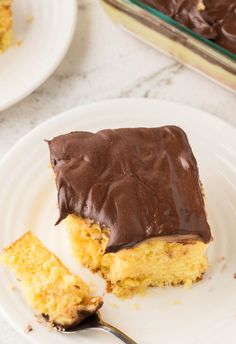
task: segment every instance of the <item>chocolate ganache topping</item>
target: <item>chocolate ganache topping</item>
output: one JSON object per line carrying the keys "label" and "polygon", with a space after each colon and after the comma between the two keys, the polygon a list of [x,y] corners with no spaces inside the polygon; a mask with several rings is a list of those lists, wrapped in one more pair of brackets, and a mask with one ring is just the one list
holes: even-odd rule
{"label": "chocolate ganache topping", "polygon": [[78,131],[59,136],[49,141],[50,157],[51,163],[56,176],[56,181],[60,214],[57,224],[70,214],[90,219],[110,229],[110,234],[106,252],[115,252],[123,248],[131,247],[138,243],[150,238],[159,237],[191,237],[206,243],[211,240],[211,235],[205,212],[204,203],[201,191],[197,165],[186,136],[182,129],[175,126],[165,126],[158,128],[141,128],[107,129],[95,133]]}
{"label": "chocolate ganache topping", "polygon": [[167,15],[204,37],[213,41],[228,50],[236,54],[236,0],[141,0],[145,3],[153,7]]}

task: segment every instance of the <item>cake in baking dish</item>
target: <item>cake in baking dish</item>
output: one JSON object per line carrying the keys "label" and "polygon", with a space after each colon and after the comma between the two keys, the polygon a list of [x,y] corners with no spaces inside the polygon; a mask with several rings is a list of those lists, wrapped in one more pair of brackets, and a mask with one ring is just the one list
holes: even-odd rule
{"label": "cake in baking dish", "polygon": [[61,261],[44,246],[39,239],[30,232],[28,232],[10,246],[3,250],[0,258],[2,262],[12,269],[18,279],[23,293],[28,303],[36,312],[45,316],[51,324],[63,328],[67,328],[75,326],[89,316],[98,310],[102,305],[102,297],[90,297],[88,286],[84,283],[80,277],[73,274],[63,265]]}
{"label": "cake in baking dish", "polygon": [[181,24],[187,27],[203,37],[214,42],[233,53],[236,54],[236,0],[183,0],[179,1],[173,0],[140,0],[144,3],[152,7],[174,19]]}
{"label": "cake in baking dish", "polygon": [[207,221],[197,164],[185,133],[181,128],[174,126],[165,126],[157,128],[127,128],[102,130],[96,133],[78,131],[56,137],[49,142],[51,164],[55,173],[58,192],[59,215],[58,223],[66,218],[69,237],[75,258],[93,272],[97,272],[106,280],[107,290],[120,297],[128,297],[136,293],[141,293],[149,286],[159,286],[183,284],[187,286],[200,279],[207,268],[207,260],[205,252],[211,239],[211,232]]}
{"label": "cake in baking dish", "polygon": [[4,51],[12,45],[13,39],[12,18],[12,8],[11,10],[12,4],[12,0],[0,0],[0,52]]}

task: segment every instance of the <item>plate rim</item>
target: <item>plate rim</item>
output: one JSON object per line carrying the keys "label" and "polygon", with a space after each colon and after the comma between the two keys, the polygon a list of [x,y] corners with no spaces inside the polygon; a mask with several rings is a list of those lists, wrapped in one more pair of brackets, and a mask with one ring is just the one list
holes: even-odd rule
{"label": "plate rim", "polygon": [[[114,99],[104,100],[87,104],[77,106],[62,112],[44,121],[31,130],[27,133],[12,146],[4,155],[0,160],[0,171],[3,166],[11,157],[15,150],[21,146],[21,144],[30,139],[36,133],[49,125],[50,126],[55,122],[62,119],[67,117],[70,114],[78,112],[76,116],[80,116],[80,111],[83,111],[83,109],[96,108],[100,106],[112,105],[116,105],[120,103],[124,105],[128,103],[132,106],[136,105],[137,107],[139,102],[146,103],[153,103],[160,104],[163,106],[167,105],[176,106],[186,111],[193,110],[203,117],[206,116],[215,122],[231,131],[236,132],[236,128],[232,125],[224,120],[206,111],[199,109],[180,103],[166,100],[158,99],[150,98],[152,99],[142,98],[116,98]],[[5,321],[23,338],[30,343],[39,344],[38,340],[32,337],[25,333],[23,329],[16,323],[12,319],[9,315],[7,311],[3,308],[0,302],[0,314]]]}
{"label": "plate rim", "polygon": [[[130,103],[143,102],[154,102],[165,105],[170,105],[180,107],[184,109],[198,112],[202,116],[207,116],[213,120],[224,126],[229,130],[232,131],[232,130],[236,131],[236,128],[231,124],[225,120],[211,113],[204,110],[193,107],[189,105],[184,104],[180,102],[170,101],[162,99],[148,98],[142,98],[136,97],[128,98],[116,98],[98,101],[73,107],[55,115],[48,119],[44,121],[29,131],[20,138],[0,159],[0,169],[2,166],[15,149],[19,147],[23,142],[36,132],[42,128],[60,119],[69,115],[73,112],[79,111],[87,108],[87,109],[95,107],[100,106],[106,105],[108,103],[116,105],[116,103],[121,103],[125,102]],[[71,1],[77,1],[73,0]]]}
{"label": "plate rim", "polygon": [[0,104],[0,111],[3,111],[7,109],[16,104],[24,99],[28,96],[40,86],[50,77],[59,66],[63,60],[72,42],[74,36],[77,20],[78,15],[77,6],[77,1],[75,0],[67,0],[68,4],[71,4],[72,11],[71,12],[72,14],[70,24],[71,22],[71,24],[68,31],[68,37],[63,46],[63,49],[61,49],[60,54],[58,54],[55,60],[50,64],[46,70],[46,72],[37,78],[22,92],[21,92],[13,98],[7,101],[2,104]]}

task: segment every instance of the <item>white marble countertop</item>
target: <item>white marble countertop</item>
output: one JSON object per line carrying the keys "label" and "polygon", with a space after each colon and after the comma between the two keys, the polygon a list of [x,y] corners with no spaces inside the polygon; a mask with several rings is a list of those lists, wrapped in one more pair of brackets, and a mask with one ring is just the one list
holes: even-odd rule
{"label": "white marble countertop", "polygon": [[[66,57],[55,73],[38,89],[25,99],[16,105],[0,113],[0,158],[20,138],[35,126],[51,117],[75,106],[106,99],[125,97],[143,97],[158,98],[185,103],[197,108],[205,110],[223,119],[236,126],[236,117],[235,113],[236,95],[228,91],[190,70],[168,57],[130,36],[108,20],[99,5],[97,0],[78,0],[78,23],[74,39]],[[0,344],[21,344],[26,343],[0,316]]]}

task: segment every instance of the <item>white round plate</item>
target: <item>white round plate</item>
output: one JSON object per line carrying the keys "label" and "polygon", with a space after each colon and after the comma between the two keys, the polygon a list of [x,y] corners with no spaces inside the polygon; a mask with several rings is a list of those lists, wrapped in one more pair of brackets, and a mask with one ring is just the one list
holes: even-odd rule
{"label": "white round plate", "polygon": [[13,4],[14,39],[23,43],[20,45],[15,45],[2,54],[0,52],[0,110],[7,108],[27,96],[48,78],[58,66],[67,51],[72,39],[75,27],[77,12],[77,0],[52,0],[48,1],[36,0],[15,0]]}
{"label": "white round plate", "polygon": [[[104,284],[100,278],[77,265],[71,256],[69,245],[63,223],[55,229],[54,224],[58,215],[56,200],[56,189],[49,161],[48,147],[43,139],[50,139],[59,134],[77,130],[96,131],[103,128],[132,127],[144,126],[151,127],[173,124],[181,127],[186,131],[199,165],[201,177],[205,189],[207,210],[214,240],[210,245],[208,252],[210,267],[203,279],[188,289],[182,287],[150,288],[145,295],[122,301],[111,295],[105,295],[105,303],[101,311],[102,317],[125,332],[140,344],[171,343],[192,344],[213,344],[232,343],[236,341],[236,281],[233,276],[236,271],[236,130],[224,122],[209,114],[186,106],[156,100],[133,99],[129,100],[113,100],[73,109],[44,123],[24,137],[5,157],[0,164],[0,178],[1,184],[0,203],[1,237],[0,249],[9,244],[29,229],[33,230],[43,241],[52,250],[75,272],[79,273],[89,283],[94,283],[94,294],[103,294]],[[33,343],[56,344],[78,343],[89,344],[96,343],[120,343],[108,334],[96,331],[87,331],[76,335],[68,336],[51,331],[46,327],[37,323],[33,315],[33,311],[27,307],[13,276],[7,268],[0,267],[0,306],[7,319],[14,327]],[[35,330],[26,335],[23,330],[29,322]],[[16,286],[16,291],[12,290],[11,285]]]}

